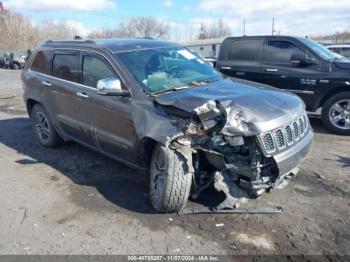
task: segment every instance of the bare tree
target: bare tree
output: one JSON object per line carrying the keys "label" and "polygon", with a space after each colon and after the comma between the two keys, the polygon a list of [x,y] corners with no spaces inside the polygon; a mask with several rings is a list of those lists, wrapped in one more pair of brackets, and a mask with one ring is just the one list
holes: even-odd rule
{"label": "bare tree", "polygon": [[144,38],[152,38],[156,39],[161,38],[166,36],[169,30],[169,26],[165,23],[154,18],[150,17],[137,17],[139,18],[134,18],[129,21],[128,26],[129,34],[133,33],[135,37]]}
{"label": "bare tree", "polygon": [[114,30],[110,30],[103,28],[99,28],[101,29],[95,29],[91,30],[87,36],[87,38],[94,39],[111,38],[116,37]]}
{"label": "bare tree", "polygon": [[[200,28],[199,32],[198,39],[202,39],[219,38],[225,37],[230,35],[231,33],[230,27],[228,25],[224,20],[220,18],[213,23],[208,26],[206,23],[202,22]],[[209,26],[209,30],[208,28]]]}
{"label": "bare tree", "polygon": [[[43,42],[47,40],[59,39],[61,40],[74,39],[79,33],[74,25],[66,22],[59,22],[47,20],[39,23],[35,25],[27,18],[18,13],[8,10],[0,10],[0,48],[5,49],[24,50],[31,49]],[[92,38],[111,38],[115,37],[122,38],[154,38],[154,39],[166,37],[169,31],[169,27],[166,23],[151,17],[138,17],[130,19],[127,23],[120,23],[115,29],[106,29],[102,28],[92,30],[87,37]]]}
{"label": "bare tree", "polygon": [[100,29],[95,29],[89,33],[88,38],[111,38],[115,37],[120,38],[150,38],[154,39],[163,38],[167,35],[169,31],[169,27],[165,22],[159,21],[157,19],[150,17],[139,17],[130,19],[127,23],[121,22],[116,28],[112,30],[107,30],[102,28]]}
{"label": "bare tree", "polygon": [[200,26],[200,29],[198,39],[206,39],[210,38],[210,36],[208,32],[206,24],[202,22]]}
{"label": "bare tree", "polygon": [[230,35],[231,33],[230,27],[225,23],[223,19],[221,19],[221,18],[217,20],[212,27],[211,32],[211,37],[214,38],[222,38]]}
{"label": "bare tree", "polygon": [[38,27],[39,35],[40,42],[44,42],[47,40],[57,40],[55,39],[64,40],[73,39],[75,35],[79,34],[78,33],[75,28],[68,24],[63,22],[45,21],[36,26]]}
{"label": "bare tree", "polygon": [[135,30],[130,22],[125,24],[125,23],[121,22],[118,26],[114,31],[115,33],[115,37],[120,38],[133,38],[137,37],[136,34]]}
{"label": "bare tree", "polygon": [[18,13],[7,10],[0,11],[0,48],[11,49],[23,50],[31,48],[37,44],[37,30],[32,24],[30,20],[23,16]]}
{"label": "bare tree", "polygon": [[78,33],[76,29],[71,25],[67,23],[61,22],[45,21],[38,24],[34,26],[31,21],[27,18],[18,13],[14,12],[10,10],[0,12],[0,48],[7,49],[20,50],[24,50],[31,49],[43,42],[50,39],[73,39]]}
{"label": "bare tree", "polygon": [[336,43],[341,43],[346,41],[350,39],[350,31],[345,31],[341,32],[335,32],[334,34],[324,35],[316,35],[309,37],[317,41],[327,40],[331,40]]}

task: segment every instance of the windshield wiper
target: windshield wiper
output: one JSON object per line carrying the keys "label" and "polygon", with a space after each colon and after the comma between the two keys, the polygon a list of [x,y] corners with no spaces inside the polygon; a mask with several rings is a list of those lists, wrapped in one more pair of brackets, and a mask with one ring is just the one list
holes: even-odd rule
{"label": "windshield wiper", "polygon": [[191,87],[193,86],[186,85],[185,86],[175,87],[161,90],[152,92],[152,93],[150,94],[155,95],[168,92],[182,90],[182,89],[186,89]]}
{"label": "windshield wiper", "polygon": [[218,81],[218,79],[213,79],[213,80],[195,81],[193,81],[189,82],[182,86],[179,86],[167,89],[156,91],[155,91],[150,94],[154,95],[158,95],[157,94],[169,92],[176,91],[189,88],[196,86],[200,86],[205,85],[212,82]]}

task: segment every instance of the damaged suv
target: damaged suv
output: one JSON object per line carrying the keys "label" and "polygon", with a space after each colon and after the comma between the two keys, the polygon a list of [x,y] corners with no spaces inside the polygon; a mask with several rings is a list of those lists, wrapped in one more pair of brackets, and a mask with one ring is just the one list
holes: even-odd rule
{"label": "damaged suv", "polygon": [[179,45],[167,42],[141,39],[131,40],[48,41],[36,50],[30,58],[22,75],[25,90],[24,98],[34,131],[42,145],[50,147],[72,140],[128,165],[146,172],[150,177],[150,200],[155,209],[161,212],[177,212],[184,208],[189,197],[197,198],[204,188],[211,186],[225,193],[226,198],[217,208],[236,208],[243,197],[255,197],[276,187],[282,187],[290,177],[297,174],[299,166],[310,150],[313,134],[306,115],[303,102],[295,95],[261,84],[225,77],[201,59]]}

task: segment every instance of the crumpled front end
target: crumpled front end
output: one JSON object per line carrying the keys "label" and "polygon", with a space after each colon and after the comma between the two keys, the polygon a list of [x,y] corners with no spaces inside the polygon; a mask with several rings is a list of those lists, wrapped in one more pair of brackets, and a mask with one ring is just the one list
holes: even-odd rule
{"label": "crumpled front end", "polygon": [[293,120],[282,124],[280,120],[276,121],[275,129],[270,127],[274,125],[269,121],[267,130],[262,131],[262,123],[251,122],[252,117],[241,108],[233,104],[212,100],[194,109],[196,116],[188,120],[183,128],[183,134],[172,141],[169,146],[183,154],[189,162],[194,175],[192,198],[196,198],[206,188],[212,185],[219,191],[223,191],[227,198],[218,208],[231,208],[239,206],[240,200],[250,197],[255,197],[276,187],[279,188],[285,185],[289,178],[297,174],[299,166],[310,150],[313,135],[305,112],[296,115]]}

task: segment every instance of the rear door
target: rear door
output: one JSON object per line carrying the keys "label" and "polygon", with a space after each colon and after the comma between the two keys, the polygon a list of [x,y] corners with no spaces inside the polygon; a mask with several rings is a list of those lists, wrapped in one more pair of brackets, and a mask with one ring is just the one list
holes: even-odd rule
{"label": "rear door", "polygon": [[222,47],[218,64],[218,69],[223,73],[228,76],[240,78],[249,80],[259,82],[261,78],[261,58],[263,43],[263,38],[234,38],[232,39],[227,39]]}
{"label": "rear door", "polygon": [[52,107],[55,115],[55,118],[58,122],[64,133],[70,137],[78,140],[87,144],[90,140],[90,136],[81,129],[81,119],[86,112],[81,111],[81,100],[77,93],[81,82],[81,55],[80,51],[70,50],[56,50],[53,57],[51,77],[46,83],[50,92],[50,107]]}

